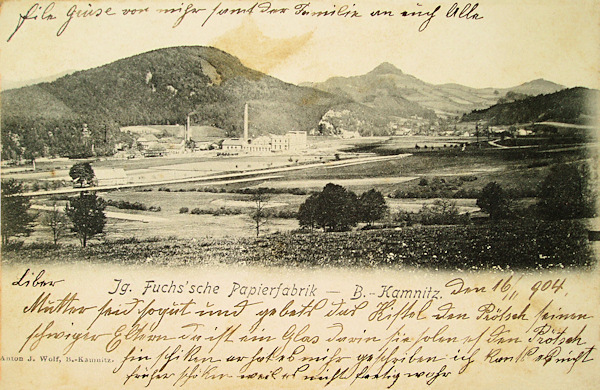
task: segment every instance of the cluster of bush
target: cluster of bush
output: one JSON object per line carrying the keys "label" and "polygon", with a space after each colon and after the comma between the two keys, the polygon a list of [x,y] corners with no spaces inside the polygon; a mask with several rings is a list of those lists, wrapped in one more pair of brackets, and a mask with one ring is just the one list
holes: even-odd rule
{"label": "cluster of bush", "polygon": [[456,202],[445,199],[437,199],[431,204],[425,204],[417,213],[402,210],[398,211],[393,217],[394,222],[398,222],[409,226],[415,223],[425,225],[460,225],[469,224],[471,221],[469,213],[460,214]]}
{"label": "cluster of bush", "polygon": [[161,211],[161,206],[153,206],[147,207],[144,203],[136,202],[132,203],[127,201],[121,200],[116,201],[110,199],[105,202],[109,206],[115,207],[119,209],[135,210],[148,211],[157,212]]}
{"label": "cluster of bush", "polygon": [[23,191],[29,191],[34,192],[42,190],[48,191],[49,190],[53,190],[65,187],[71,185],[71,183],[64,180],[54,180],[50,181],[45,180],[41,181],[34,181],[30,183],[23,183]]}
{"label": "cluster of bush", "polygon": [[[236,208],[229,208],[221,207],[216,209],[207,209],[195,208],[191,210],[190,214],[201,215],[203,214],[206,215],[220,216],[227,215],[239,215],[244,213],[242,209]],[[180,211],[181,214],[181,208]]]}
{"label": "cluster of bush", "polygon": [[436,177],[430,178],[421,177],[418,187],[411,189],[399,189],[389,195],[392,198],[424,198],[428,199],[441,198],[470,198],[477,197],[478,190],[469,190],[461,188],[462,184],[465,182],[472,182],[478,179],[476,176],[468,175],[448,179]]}
{"label": "cluster of bush", "polygon": [[[196,187],[173,189],[166,187],[159,187],[157,191],[168,192],[195,192],[218,193],[245,194],[245,195],[266,194],[282,194],[303,195],[307,195],[310,191],[300,188],[278,188],[268,187],[246,188],[236,188],[214,187]],[[149,188],[138,190],[145,193],[153,190]]]}
{"label": "cluster of bush", "polygon": [[[409,198],[428,199],[444,198],[463,199],[468,199],[479,198],[481,194],[481,189],[473,188],[462,188],[462,183],[477,181],[477,176],[467,175],[454,178],[443,178],[437,177],[429,178],[421,178],[419,182],[419,186],[415,188],[399,189],[388,195],[390,198],[403,199]],[[538,196],[538,191],[535,187],[507,188],[503,190],[512,198],[530,198]]]}
{"label": "cluster of bush", "polygon": [[226,192],[231,193],[253,195],[260,193],[265,194],[283,194],[302,195],[306,195],[310,192],[305,189],[299,188],[283,188],[261,187],[256,188],[249,188],[231,189]]}
{"label": "cluster of bush", "polygon": [[266,213],[269,217],[273,218],[288,219],[294,219],[298,218],[298,213],[297,211],[289,210],[267,210]]}
{"label": "cluster of bush", "polygon": [[[195,208],[191,210],[187,207],[182,207],[178,210],[180,214],[184,214],[188,213],[196,215],[211,215],[215,216],[232,215],[236,215],[245,214],[246,212],[239,208],[228,208],[222,207],[214,209],[207,209]],[[288,219],[292,219],[297,218],[298,214],[296,211],[288,210],[264,210],[262,212],[264,217],[273,218]]]}

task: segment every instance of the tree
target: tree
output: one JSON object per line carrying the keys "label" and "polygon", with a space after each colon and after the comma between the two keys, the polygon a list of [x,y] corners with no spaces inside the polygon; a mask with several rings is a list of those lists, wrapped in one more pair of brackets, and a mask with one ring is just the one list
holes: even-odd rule
{"label": "tree", "polygon": [[325,231],[345,231],[356,225],[359,219],[358,212],[358,199],[355,193],[347,190],[343,187],[335,184],[329,183],[323,189],[319,196],[319,205],[317,219],[317,223]]}
{"label": "tree", "polygon": [[42,223],[50,228],[53,238],[53,242],[55,246],[59,243],[57,242],[66,235],[69,221],[66,215],[57,207],[56,203],[53,204],[53,209],[47,213],[43,216]]}
{"label": "tree", "polygon": [[358,224],[358,197],[352,192],[347,190],[341,186],[329,183],[323,189],[320,193],[316,194],[316,199],[311,200],[308,209],[314,211],[315,223],[325,231],[345,231]]}
{"label": "tree", "polygon": [[266,207],[266,202],[268,201],[268,197],[264,190],[259,188],[259,189],[256,193],[252,195],[251,199],[255,206],[253,211],[250,215],[254,223],[256,231],[256,236],[259,237],[261,227],[268,222],[268,215],[265,209]]}
{"label": "tree", "polygon": [[541,213],[545,218],[552,219],[561,219],[593,217],[595,213],[595,205],[596,193],[591,176],[589,168],[585,165],[578,167],[573,164],[561,164],[553,167],[541,185],[539,196],[538,207]]}
{"label": "tree", "polygon": [[495,220],[507,217],[510,212],[510,200],[508,196],[501,186],[495,182],[489,182],[482,190],[477,200],[476,204],[480,209],[489,214],[491,219]]}
{"label": "tree", "polygon": [[319,194],[311,194],[300,207],[298,213],[298,218],[300,226],[304,228],[309,228],[311,233],[317,225],[317,220],[319,205]]}
{"label": "tree", "polygon": [[69,172],[69,175],[78,186],[83,187],[91,185],[95,176],[94,172],[89,162],[83,162],[81,163],[77,163],[72,166]]}
{"label": "tree", "polygon": [[370,225],[375,221],[384,217],[388,209],[386,202],[381,192],[372,189],[365,192],[359,197],[359,214],[360,220]]}
{"label": "tree", "polygon": [[30,206],[30,198],[25,196],[20,195],[23,191],[23,184],[12,178],[1,183],[1,232],[3,245],[8,244],[10,237],[20,235],[29,235],[32,229],[32,224],[36,216],[28,213]]}
{"label": "tree", "polygon": [[104,213],[106,202],[102,199],[97,197],[96,193],[84,194],[83,191],[79,197],[71,198],[65,209],[66,213],[73,225],[73,229],[79,237],[82,247],[86,247],[88,239],[98,234],[102,233],[106,222],[106,217]]}

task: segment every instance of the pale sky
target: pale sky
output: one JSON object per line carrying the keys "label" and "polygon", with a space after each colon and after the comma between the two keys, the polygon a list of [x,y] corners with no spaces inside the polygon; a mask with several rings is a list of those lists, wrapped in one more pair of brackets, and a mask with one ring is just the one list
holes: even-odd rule
{"label": "pale sky", "polygon": [[[8,0],[2,3],[0,17],[0,72],[3,80],[14,81],[37,79],[73,70],[84,70],[153,49],[181,45],[205,45],[216,46],[240,58],[244,64],[289,82],[323,81],[332,76],[348,76],[364,74],[386,60],[403,71],[430,83],[458,83],[473,87],[510,87],[534,79],[543,78],[569,87],[578,86],[600,88],[600,0],[547,0],[483,1],[470,15],[476,13],[484,19],[468,20],[445,16],[455,1],[414,2],[410,1],[357,1],[344,10],[358,12],[362,17],[294,15],[296,5],[305,1],[271,1],[269,10],[289,8],[284,14],[265,15],[267,1],[254,8],[252,15],[219,15],[218,11],[234,7],[250,8],[256,1],[223,1],[214,14],[201,26],[220,1],[171,2],[143,2],[111,1],[95,2],[59,1],[43,16],[43,11],[51,2],[39,2],[42,9],[29,15],[37,20],[26,20],[10,41],[6,42],[17,26],[20,14],[25,15],[35,1]],[[157,9],[189,6],[193,12],[203,7],[207,10],[187,14],[176,28],[172,27],[183,13],[161,14]],[[80,12],[93,11],[101,15],[73,17],[60,37],[55,36],[67,19],[68,10],[75,4]],[[340,10],[342,3],[314,0],[306,11]],[[423,32],[417,31],[427,16],[402,17],[401,11],[431,12],[440,6]],[[147,13],[123,16],[123,8],[150,8]],[[392,11],[394,16],[370,17],[370,12],[378,9]],[[56,18],[48,21],[49,14]]]}

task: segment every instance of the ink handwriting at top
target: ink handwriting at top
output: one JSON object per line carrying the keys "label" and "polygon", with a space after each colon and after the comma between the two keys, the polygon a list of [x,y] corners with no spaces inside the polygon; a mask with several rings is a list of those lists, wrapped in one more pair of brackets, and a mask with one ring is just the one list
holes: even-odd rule
{"label": "ink handwriting at top", "polygon": [[[122,8],[116,12],[110,7],[99,7],[91,3],[83,4],[73,4],[64,15],[61,11],[60,15],[54,11],[56,3],[52,1],[45,7],[36,2],[23,14],[19,14],[17,25],[6,41],[10,41],[27,21],[56,21],[58,16],[61,16],[60,27],[55,35],[59,37],[65,32],[74,18],[85,19],[119,15],[123,16],[149,14],[151,10],[159,14],[177,16],[172,28],[178,27],[188,16],[197,15],[203,15],[200,27],[204,27],[212,18],[219,16],[251,15],[258,13],[265,15],[292,15],[296,17],[313,17],[323,20],[333,18],[358,19],[363,18],[363,13],[356,8],[356,4],[335,4],[327,8],[323,8],[308,1],[296,3],[293,7],[282,7],[269,1],[247,2],[247,6],[240,7],[237,3],[233,8],[224,6],[222,1],[210,8],[200,8],[191,3],[180,2],[180,6],[168,8],[158,8],[153,10],[149,7],[141,8]],[[409,19],[419,19],[421,22],[418,28],[419,33],[425,31],[441,10],[443,5],[435,5],[430,8],[417,3],[412,10],[404,10],[399,12],[388,10],[375,10],[367,14],[373,17],[387,16]],[[454,2],[446,11],[446,18],[458,20],[480,20],[484,17],[476,12],[480,3],[467,3],[463,5]]]}
{"label": "ink handwriting at top", "polygon": [[480,20],[484,18],[481,16],[477,13],[473,12],[479,7],[479,3],[472,4],[468,2],[461,10],[458,3],[454,3],[450,8],[446,14],[446,18],[453,18],[458,17],[459,19],[476,20]]}
{"label": "ink handwriting at top", "polygon": [[51,12],[55,5],[54,1],[47,5],[40,16],[38,13],[43,8],[37,3],[31,6],[25,15],[21,14],[19,15],[19,19],[17,25],[15,29],[12,33],[7,40],[8,43],[12,38],[27,20],[37,20],[39,15],[41,20],[55,20],[56,18]]}
{"label": "ink handwriting at top", "polygon": [[67,21],[61,26],[57,32],[57,36],[60,36],[66,29],[71,21],[75,17],[79,18],[94,17],[98,17],[102,15],[113,16],[117,14],[112,11],[112,7],[107,7],[106,9],[93,7],[91,4],[88,4],[89,9],[78,9],[77,5],[73,5],[67,12]]}
{"label": "ink handwriting at top", "polygon": [[[67,19],[59,28],[56,35],[61,36],[69,25],[73,18],[78,18],[99,17],[103,15],[112,16],[116,15],[116,14],[111,7],[104,8],[100,7],[95,7],[90,4],[81,8],[76,4],[70,7],[66,14]],[[8,43],[20,29],[27,20],[41,20],[50,21],[58,19],[52,12],[55,6],[55,2],[52,2],[44,8],[37,3],[30,7],[28,11],[24,15],[20,13],[17,26],[7,40]],[[38,13],[43,9],[42,14]]]}

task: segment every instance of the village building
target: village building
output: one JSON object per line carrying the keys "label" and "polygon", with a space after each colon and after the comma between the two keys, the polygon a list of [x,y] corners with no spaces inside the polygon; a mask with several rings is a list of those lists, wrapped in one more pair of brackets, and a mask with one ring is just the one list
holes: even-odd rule
{"label": "village building", "polygon": [[101,186],[105,186],[124,185],[128,183],[128,179],[124,169],[122,168],[94,168],[95,181],[94,185]]}
{"label": "village building", "polygon": [[274,151],[281,151],[288,150],[289,148],[289,139],[286,137],[282,135],[271,135],[271,150]]}
{"label": "village building", "polygon": [[270,152],[272,149],[272,137],[265,136],[261,136],[256,138],[247,140],[247,143],[243,144],[243,150],[250,153],[255,152]]}
{"label": "village building", "polygon": [[163,146],[166,153],[171,154],[179,154],[185,152],[185,141],[174,137],[163,138],[159,139],[159,144]]}
{"label": "village building", "polygon": [[155,135],[151,134],[145,134],[139,137],[138,137],[136,141],[139,146],[140,150],[145,150],[149,149],[153,146],[158,142],[158,138]]}
{"label": "village building", "polygon": [[241,139],[237,138],[234,138],[230,139],[225,139],[222,144],[222,150],[227,151],[241,151],[244,145],[244,141]]}
{"label": "village building", "polygon": [[214,142],[210,141],[194,141],[194,148],[197,150],[208,150],[215,149],[219,147],[219,145]]}
{"label": "village building", "polygon": [[147,126],[127,126],[125,127],[121,127],[120,130],[122,132],[131,133],[129,134],[146,135],[150,134],[154,135],[158,135],[163,131],[160,129]]}
{"label": "village building", "polygon": [[150,144],[145,148],[141,151],[145,158],[146,157],[157,157],[166,155],[166,149],[164,145],[159,143],[160,142],[156,142]]}
{"label": "village building", "polygon": [[289,131],[285,136],[288,140],[288,147],[290,151],[296,151],[305,150],[307,146],[307,131]]}

